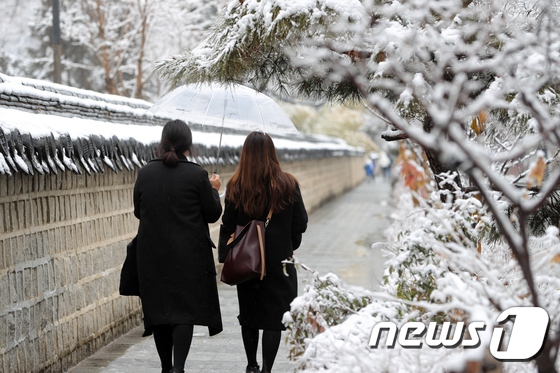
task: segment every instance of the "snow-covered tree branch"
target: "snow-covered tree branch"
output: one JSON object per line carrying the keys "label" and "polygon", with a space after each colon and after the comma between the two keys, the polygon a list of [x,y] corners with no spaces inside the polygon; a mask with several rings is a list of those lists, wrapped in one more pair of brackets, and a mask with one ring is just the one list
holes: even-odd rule
{"label": "snow-covered tree branch", "polygon": [[[421,247],[399,242],[404,253],[418,251],[417,263],[426,263],[422,255],[435,258],[441,271],[426,285],[440,292],[445,281],[459,276],[466,289],[475,293],[480,305],[496,311],[505,306],[498,296],[501,288],[511,295],[505,303],[546,307],[552,321],[543,351],[536,360],[538,372],[556,372],[560,342],[560,308],[549,297],[559,298],[558,285],[543,264],[536,265],[535,242],[544,237],[557,237],[560,220],[558,150],[560,146],[560,3],[554,0],[521,1],[489,0],[466,2],[459,0],[402,0],[398,1],[368,0],[309,0],[290,3],[283,1],[232,0],[222,22],[203,43],[189,53],[161,61],[157,67],[159,73],[172,81],[240,81],[286,93],[328,99],[360,99],[389,123],[387,139],[410,139],[423,149],[434,177],[433,183],[439,202],[456,211],[469,191],[483,202],[477,214],[486,218],[480,237],[453,237],[450,233],[467,227],[458,224],[434,241],[426,239]],[[502,268],[494,268],[484,261],[506,252],[510,253]],[[459,294],[441,293],[440,304],[455,299],[460,303],[468,300]],[[425,215],[444,214],[432,196]],[[513,273],[522,284],[506,280]],[[408,281],[423,281],[421,277],[411,276]],[[557,265],[552,256],[547,257],[552,266]],[[429,219],[435,227],[442,223]],[[498,255],[493,245],[499,245]]]}

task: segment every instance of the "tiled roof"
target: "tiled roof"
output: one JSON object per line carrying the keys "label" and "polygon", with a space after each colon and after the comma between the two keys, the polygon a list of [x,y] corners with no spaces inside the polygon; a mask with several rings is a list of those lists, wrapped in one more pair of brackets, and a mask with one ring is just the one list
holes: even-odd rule
{"label": "tiled roof", "polygon": [[[55,173],[68,170],[79,173],[105,172],[107,168],[117,172],[124,169],[130,169],[141,166],[154,156],[156,144],[149,145],[136,141],[134,137],[127,139],[92,134],[87,136],[73,138],[68,134],[51,132],[50,134],[29,132],[10,124],[11,118],[18,115],[18,111],[37,114],[37,123],[41,120],[39,115],[50,115],[68,118],[82,118],[112,123],[153,125],[151,116],[145,115],[151,104],[141,100],[133,100],[64,86],[38,80],[15,78],[0,74],[0,108],[7,109],[0,112],[0,172],[9,174],[20,172],[31,174]],[[27,114],[26,118],[35,118]]]}
{"label": "tiled roof", "polygon": [[[147,111],[153,104],[146,101],[73,88],[44,81],[22,78],[16,78],[0,74],[0,173],[9,174],[17,173],[40,174],[68,171],[88,174],[110,170],[116,172],[142,166],[154,157],[162,126],[169,118],[157,117]],[[347,146],[332,147],[332,140],[310,136],[303,136],[297,139],[292,138],[288,140],[297,143],[283,148],[277,148],[279,157],[285,160],[320,157],[356,151]],[[218,144],[198,143],[195,135],[196,161],[201,164],[215,164]],[[220,164],[236,164],[239,158],[240,144],[236,146],[223,146],[220,150]],[[189,123],[193,132],[216,134],[217,128]],[[224,136],[247,135],[238,131],[225,129]],[[107,127],[120,128],[119,135],[107,134]],[[75,131],[74,127],[87,128],[86,132]],[[139,134],[147,131],[151,134],[147,137]],[[298,140],[303,144],[297,147]]]}

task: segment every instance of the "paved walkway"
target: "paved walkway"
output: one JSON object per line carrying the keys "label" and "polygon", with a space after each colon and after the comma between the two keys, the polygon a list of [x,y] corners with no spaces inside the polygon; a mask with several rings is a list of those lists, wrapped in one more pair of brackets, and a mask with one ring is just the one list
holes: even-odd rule
{"label": "paved walkway", "polygon": [[[348,284],[373,289],[380,283],[383,272],[383,260],[379,248],[371,249],[371,243],[385,241],[383,233],[388,223],[388,217],[391,211],[389,183],[379,179],[374,182],[362,184],[346,194],[314,211],[309,217],[309,227],[303,238],[302,246],[294,253],[300,262],[322,274],[335,273]],[[236,318],[238,310],[235,287],[219,283],[219,290],[224,328],[224,332],[209,338],[206,327],[195,327],[195,333],[185,369],[186,373],[200,373],[205,372],[220,373],[245,372],[246,362],[240,332],[240,328]],[[159,360],[152,337],[141,338],[143,327],[137,327],[68,371],[74,373],[160,373]],[[273,368],[275,373],[293,372],[297,364],[288,359],[288,346],[283,342]],[[300,293],[310,275],[305,270],[299,270]]]}

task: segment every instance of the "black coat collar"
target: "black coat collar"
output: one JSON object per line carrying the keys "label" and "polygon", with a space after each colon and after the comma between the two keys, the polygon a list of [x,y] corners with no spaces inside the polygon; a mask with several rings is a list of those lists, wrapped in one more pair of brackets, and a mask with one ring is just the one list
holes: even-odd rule
{"label": "black coat collar", "polygon": [[[187,158],[184,154],[177,154],[180,163],[182,163],[193,164],[199,166],[197,163],[189,161]],[[158,157],[151,160],[149,161],[152,162],[157,161],[162,162],[162,159]]]}

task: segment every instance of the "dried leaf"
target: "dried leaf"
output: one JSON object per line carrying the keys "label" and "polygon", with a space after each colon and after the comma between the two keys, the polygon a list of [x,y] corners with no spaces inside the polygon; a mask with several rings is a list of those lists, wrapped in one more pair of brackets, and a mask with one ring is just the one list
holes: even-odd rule
{"label": "dried leaf", "polygon": [[545,174],[546,168],[546,164],[543,157],[539,156],[536,162],[532,166],[527,176],[526,185],[527,189],[531,189],[535,185],[540,189]]}

